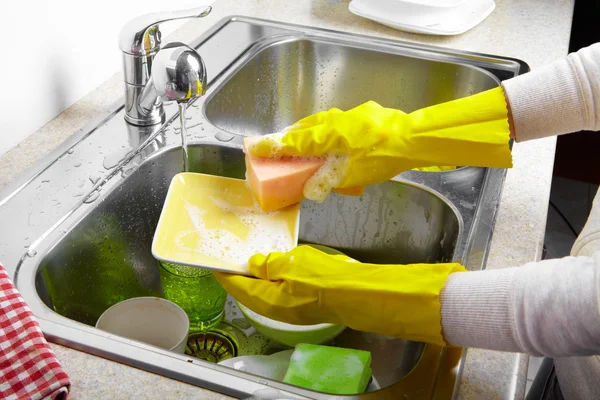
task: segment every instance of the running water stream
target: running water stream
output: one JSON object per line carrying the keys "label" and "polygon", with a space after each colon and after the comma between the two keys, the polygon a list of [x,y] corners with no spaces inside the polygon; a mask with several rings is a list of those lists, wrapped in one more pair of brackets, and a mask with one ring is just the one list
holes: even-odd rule
{"label": "running water stream", "polygon": [[179,113],[181,128],[181,136],[183,155],[183,172],[189,172],[189,164],[187,142],[186,115],[187,102],[179,102],[178,105],[179,109]]}

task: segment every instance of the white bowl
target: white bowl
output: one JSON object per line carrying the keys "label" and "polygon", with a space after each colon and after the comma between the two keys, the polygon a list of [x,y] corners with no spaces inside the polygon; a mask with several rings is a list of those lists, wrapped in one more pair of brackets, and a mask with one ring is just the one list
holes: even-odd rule
{"label": "white bowl", "polygon": [[109,308],[101,315],[96,324],[96,328],[124,337],[184,354],[190,324],[188,317],[184,310],[173,302],[158,297],[139,297],[126,300],[118,303]]}

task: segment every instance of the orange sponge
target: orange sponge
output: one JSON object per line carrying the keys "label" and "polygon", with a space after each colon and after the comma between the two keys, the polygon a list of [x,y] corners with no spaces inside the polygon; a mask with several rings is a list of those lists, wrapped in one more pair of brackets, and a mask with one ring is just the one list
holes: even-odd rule
{"label": "orange sponge", "polygon": [[[274,159],[268,158],[261,158],[250,155],[246,148],[247,142],[245,139],[244,146],[246,169],[246,177],[254,196],[262,210],[266,212],[277,210],[304,200],[303,189],[306,182],[325,162],[325,158],[317,157],[283,157]],[[352,187],[352,188],[335,189],[336,192],[347,195],[362,195],[365,187]]]}
{"label": "orange sponge", "polygon": [[275,159],[261,158],[250,155],[244,145],[246,168],[246,177],[253,193],[259,205],[264,212],[274,211],[304,200],[303,189],[305,182],[325,163],[325,159],[312,157],[308,158],[286,157]]}

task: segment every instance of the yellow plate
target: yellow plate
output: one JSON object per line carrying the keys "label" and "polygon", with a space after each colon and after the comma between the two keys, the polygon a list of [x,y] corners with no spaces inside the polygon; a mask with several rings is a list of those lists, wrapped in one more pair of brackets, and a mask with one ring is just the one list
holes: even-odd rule
{"label": "yellow plate", "polygon": [[271,213],[263,213],[254,199],[244,180],[194,173],[181,173],[174,177],[170,186],[153,240],[152,253],[157,260],[226,272],[249,275],[247,261],[253,254],[260,253],[267,254],[273,251],[288,251],[297,246],[299,223],[299,204]]}

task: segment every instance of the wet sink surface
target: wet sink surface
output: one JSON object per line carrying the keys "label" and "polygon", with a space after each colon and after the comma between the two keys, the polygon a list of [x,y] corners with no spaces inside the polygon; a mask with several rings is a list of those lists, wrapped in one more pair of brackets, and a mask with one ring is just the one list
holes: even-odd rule
{"label": "wet sink surface", "polygon": [[[48,308],[69,319],[93,326],[104,311],[117,302],[138,296],[162,296],[157,262],[151,255],[151,243],[171,179],[181,169],[181,153],[179,149],[168,149],[149,159],[127,178],[119,188],[110,192],[42,258],[35,279],[37,293]],[[443,262],[453,260],[456,242],[461,229],[461,221],[453,208],[439,196],[423,188],[400,182],[390,182],[368,188],[362,197],[349,197],[334,194],[323,203],[305,202],[301,210],[300,241],[328,245],[364,262],[389,263]],[[335,344],[372,351],[374,376],[382,387],[390,386],[410,372],[419,359],[424,348],[423,344],[385,338],[375,335],[348,330],[335,340]],[[244,176],[244,159],[242,150],[216,145],[198,145],[189,147],[193,171],[239,178]]]}
{"label": "wet sink surface", "polygon": [[[67,186],[51,200],[36,205],[43,212],[57,209],[35,227],[23,227],[35,239],[29,248],[8,256],[14,257],[16,270],[11,271],[19,288],[52,341],[241,398],[263,387],[274,387],[294,396],[320,397],[322,395],[122,338],[94,329],[97,318],[112,304],[136,296],[162,296],[157,264],[149,249],[171,178],[183,169],[178,124],[172,107],[167,109],[170,118],[165,126],[141,129],[125,125],[121,109],[80,136],[77,142],[14,187],[2,192],[0,215],[18,224],[16,216],[28,205],[31,208],[31,192],[44,199],[45,182],[92,180],[93,186]],[[242,18],[223,21],[195,44],[205,59],[210,78],[207,96],[194,103],[189,112],[190,171],[244,178],[245,168],[241,149],[242,135],[275,132],[302,117],[330,107],[350,108],[369,100],[408,111],[495,87],[501,80],[526,71],[526,65],[517,61]],[[301,213],[300,241],[328,245],[364,262],[409,263],[459,261],[473,271],[484,267],[505,171],[469,168],[444,173],[405,172],[395,180],[368,188],[362,197],[331,196],[323,203],[304,202]],[[439,347],[347,330],[332,343],[339,346],[369,350],[373,354],[373,374],[383,389],[369,395],[377,398],[451,398],[460,351],[450,353]],[[89,161],[78,169],[66,168],[63,161],[70,156]],[[61,207],[52,206],[59,195]],[[107,154],[98,154],[99,143]]]}
{"label": "wet sink surface", "polygon": [[207,100],[206,117],[213,125],[230,132],[245,135],[263,134],[276,132],[306,116],[334,107],[346,110],[355,107],[368,100],[373,100],[384,106],[411,112],[417,109],[462,97],[496,87],[498,83],[494,76],[482,70],[462,65],[420,59],[329,42],[325,40],[305,39],[280,42],[262,49]]}

